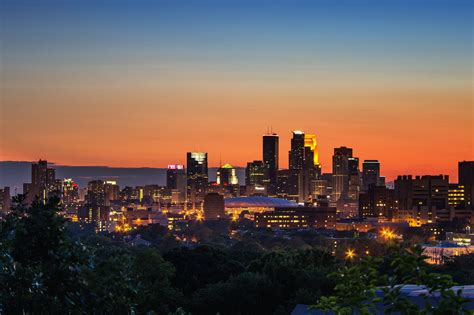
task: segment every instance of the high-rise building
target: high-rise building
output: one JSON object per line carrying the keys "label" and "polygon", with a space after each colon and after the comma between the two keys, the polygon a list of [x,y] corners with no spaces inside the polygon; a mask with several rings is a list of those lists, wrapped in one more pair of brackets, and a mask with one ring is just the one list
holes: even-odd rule
{"label": "high-rise building", "polygon": [[63,189],[63,202],[67,205],[73,204],[74,203],[79,200],[79,189],[78,185],[70,178],[68,178],[63,180],[63,185],[62,183]]}
{"label": "high-rise building", "polygon": [[293,131],[292,133],[293,135],[291,141],[291,148],[289,152],[289,169],[296,170],[303,170],[305,165],[305,135],[303,131]]}
{"label": "high-rise building", "polygon": [[186,178],[186,174],[185,170],[184,165],[174,164],[172,165],[168,165],[166,178],[167,188],[172,189],[177,189],[179,181]]}
{"label": "high-rise building", "polygon": [[355,157],[350,157],[352,158],[348,158],[348,163],[349,173],[348,178],[349,182],[348,187],[348,199],[354,201],[358,200],[360,191],[361,189],[361,180],[359,166],[359,158]]}
{"label": "high-rise building", "polygon": [[167,188],[171,190],[172,198],[172,203],[181,203],[185,201],[186,195],[186,190],[187,184],[186,177],[186,173],[184,165],[179,165],[173,164],[175,165],[168,165],[167,174]]}
{"label": "high-rise building", "polygon": [[119,200],[120,189],[118,185],[116,180],[108,180],[104,181],[104,187],[105,199],[106,205],[110,205],[110,201],[111,202],[118,200]]}
{"label": "high-rise building", "polygon": [[433,176],[429,175],[412,177],[411,175],[406,175],[402,176],[398,176],[395,182],[395,198],[398,204],[398,209],[402,211],[415,209],[417,212],[416,216],[421,222],[416,224],[431,223],[436,222],[436,213],[442,210],[449,209],[448,195],[449,187],[449,177],[446,175]]}
{"label": "high-rise building", "polygon": [[397,208],[397,203],[395,199],[394,190],[388,188],[383,186],[370,185],[367,192],[361,193],[359,197],[359,212],[360,216],[364,218],[369,217],[383,217],[389,220],[392,220],[394,212]]}
{"label": "high-rise building", "polygon": [[459,184],[449,184],[448,197],[448,203],[449,205],[454,207],[455,208],[462,208],[466,207],[465,189],[463,185]]}
{"label": "high-rise building", "polygon": [[474,209],[474,161],[460,161],[458,164],[458,181],[460,185],[464,186],[465,200],[465,207],[469,209]]}
{"label": "high-rise building", "polygon": [[380,185],[382,184],[380,178],[380,164],[378,160],[364,160],[363,164],[362,177],[363,191],[367,191],[369,186],[372,185]]}
{"label": "high-rise building", "polygon": [[105,182],[102,180],[94,180],[88,182],[88,186],[86,198],[86,203],[90,205],[105,206],[107,202],[107,199],[105,191]]}
{"label": "high-rise building", "polygon": [[301,196],[300,190],[302,186],[302,181],[301,170],[295,169],[288,169],[284,170],[279,170],[278,172],[277,197],[296,201],[300,201],[300,194]]}
{"label": "high-rise building", "polygon": [[246,192],[248,196],[255,195],[266,195],[267,191],[268,181],[267,183],[268,175],[268,170],[262,161],[247,162],[246,173]]}
{"label": "high-rise building", "polygon": [[220,192],[224,194],[224,196],[234,197],[240,195],[240,188],[237,175],[236,170],[233,166],[227,163],[223,165],[217,169],[216,178],[216,183],[215,183],[220,190]]}
{"label": "high-rise building", "polygon": [[30,203],[37,197],[43,202],[52,195],[59,196],[60,194],[61,187],[57,187],[60,182],[56,181],[55,174],[55,169],[48,167],[48,162],[45,160],[40,160],[36,163],[32,163],[31,174],[31,184],[27,185],[24,185],[24,191],[27,195],[27,202]]}
{"label": "high-rise building", "polygon": [[333,186],[333,202],[337,202],[341,197],[345,198],[348,194],[349,182],[349,160],[352,156],[352,148],[343,147],[339,147],[334,149],[333,162],[333,170],[332,174]]}
{"label": "high-rise building", "polygon": [[231,185],[238,185],[238,178],[236,173],[236,169],[231,165],[227,163],[228,164],[225,164],[219,168],[218,167],[216,181],[218,185],[226,185],[224,186]]}
{"label": "high-rise building", "polygon": [[306,134],[302,131],[293,131],[291,142],[291,148],[289,152],[289,170],[298,170],[300,178],[299,197],[299,201],[302,202],[310,201],[312,195],[311,184],[312,181],[319,178],[321,170],[318,159],[316,136],[312,134]]}
{"label": "high-rise building", "polygon": [[269,196],[276,196],[277,188],[277,174],[279,167],[279,136],[274,133],[263,135],[263,162],[268,171],[267,173],[268,179],[267,191]]}
{"label": "high-rise building", "polygon": [[208,183],[208,157],[206,152],[187,152],[187,195],[188,201],[192,203],[194,207],[199,203],[201,203],[203,199],[206,194]]}
{"label": "high-rise building", "polygon": [[9,211],[11,206],[11,200],[10,189],[9,187],[5,187],[2,189],[0,189],[0,213],[5,213]]}
{"label": "high-rise building", "polygon": [[204,219],[207,220],[213,220],[218,219],[225,218],[225,208],[224,197],[221,195],[217,193],[210,193],[204,196]]}

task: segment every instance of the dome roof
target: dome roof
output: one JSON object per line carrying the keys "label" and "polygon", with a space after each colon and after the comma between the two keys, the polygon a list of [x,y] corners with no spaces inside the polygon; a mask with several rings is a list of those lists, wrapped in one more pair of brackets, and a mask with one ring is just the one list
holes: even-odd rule
{"label": "dome roof", "polygon": [[298,205],[295,202],[284,199],[268,197],[260,196],[252,196],[248,197],[225,198],[225,207],[228,208],[263,207],[289,207]]}

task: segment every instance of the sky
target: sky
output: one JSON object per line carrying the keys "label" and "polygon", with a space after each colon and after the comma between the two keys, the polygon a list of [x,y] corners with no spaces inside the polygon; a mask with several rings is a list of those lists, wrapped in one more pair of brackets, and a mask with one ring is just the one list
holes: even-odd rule
{"label": "sky", "polygon": [[474,160],[473,49],[473,3],[467,0],[308,0],[211,1],[201,0],[136,1],[108,0],[0,0],[0,7],[0,160],[36,160],[40,158],[62,165],[104,165],[118,167],[164,167],[169,164],[184,163],[187,151],[207,151],[211,167],[221,162],[244,167],[248,161],[261,159],[262,136],[269,127],[280,135],[280,166],[287,167],[291,130],[300,130],[317,135],[321,163],[324,172],[331,172],[331,160],[334,147],[349,146],[360,159],[378,159],[381,163],[381,171],[389,180],[400,174],[448,174],[456,180],[458,160]]}

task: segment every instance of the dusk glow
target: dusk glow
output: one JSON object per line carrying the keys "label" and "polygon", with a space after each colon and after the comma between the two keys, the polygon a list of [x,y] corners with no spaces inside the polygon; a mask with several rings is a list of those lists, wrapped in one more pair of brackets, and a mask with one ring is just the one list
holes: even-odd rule
{"label": "dusk glow", "polygon": [[473,159],[472,50],[472,5],[470,1],[237,1],[142,1],[140,6],[134,1],[59,1],[6,1],[1,3],[1,160],[36,160],[41,157],[62,165],[89,165],[165,167],[169,164],[184,164],[187,151],[208,151],[210,166],[218,166],[219,160],[241,166],[254,159],[261,159],[261,136],[270,127],[280,135],[280,165],[286,168],[291,130],[300,129],[317,136],[322,170],[330,172],[333,147],[350,146],[361,159],[377,159],[381,161],[383,174],[390,180],[399,174],[449,174],[455,181],[457,161]]}

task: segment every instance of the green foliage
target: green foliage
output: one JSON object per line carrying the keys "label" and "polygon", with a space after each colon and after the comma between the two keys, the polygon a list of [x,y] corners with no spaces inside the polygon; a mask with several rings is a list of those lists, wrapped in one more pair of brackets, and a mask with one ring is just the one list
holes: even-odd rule
{"label": "green foliage", "polygon": [[0,222],[0,284],[0,310],[6,313],[14,312],[72,312],[80,309],[83,299],[86,284],[81,272],[88,266],[88,256],[85,247],[68,239],[65,232],[64,219],[57,214],[59,199],[51,199],[46,203],[35,201],[31,207],[25,207],[24,202],[24,197],[18,197],[14,201],[11,213],[7,215],[4,221]]}
{"label": "green foliage", "polygon": [[176,272],[173,284],[178,288],[182,290],[184,294],[189,294],[209,284],[227,280],[231,276],[236,276],[245,270],[244,266],[239,262],[233,259],[227,250],[204,245],[196,247],[195,249],[181,248],[173,250],[165,254],[164,258],[172,263],[176,267]]}
{"label": "green foliage", "polygon": [[[327,311],[331,310],[338,314],[352,314],[357,312],[361,314],[369,314],[374,311],[375,304],[382,301],[386,307],[385,312],[389,314],[458,314],[471,313],[463,309],[463,304],[469,301],[461,296],[461,291],[455,292],[451,289],[455,284],[450,276],[432,272],[425,260],[420,247],[414,247],[409,250],[398,246],[392,246],[384,259],[372,259],[366,258],[352,265],[344,267],[333,275],[338,283],[335,288],[335,295],[323,297],[316,307]],[[412,302],[400,293],[403,284],[413,284],[425,286],[428,294],[422,297],[424,301],[423,308]],[[381,289],[383,299],[379,298],[376,293],[377,288]],[[387,264],[391,267],[391,272],[385,272]]]}
{"label": "green foliage", "polygon": [[265,276],[252,273],[243,273],[235,277],[231,277],[228,281],[212,284],[196,292],[192,298],[192,314],[272,314],[277,304],[276,302],[283,298],[280,286],[273,283]]}

